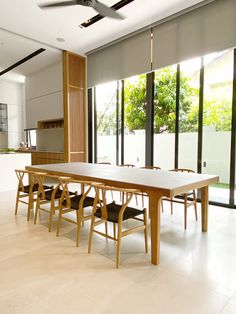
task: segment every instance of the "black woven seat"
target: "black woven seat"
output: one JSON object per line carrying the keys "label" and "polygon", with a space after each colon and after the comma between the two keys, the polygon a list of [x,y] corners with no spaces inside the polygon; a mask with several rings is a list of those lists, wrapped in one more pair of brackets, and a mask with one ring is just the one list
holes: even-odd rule
{"label": "black woven seat", "polygon": [[[25,185],[23,190],[22,188],[18,189],[22,192],[27,193],[25,194],[29,194],[30,190],[30,185]],[[38,191],[39,186],[37,182],[36,184],[33,185],[33,187],[32,191],[34,192]],[[53,189],[53,186],[49,186],[43,185],[44,189],[45,190],[49,190]]]}
{"label": "black woven seat", "polygon": [[[61,225],[61,220],[63,219],[69,222],[77,225],[76,242],[76,246],[79,246],[80,232],[80,228],[84,226],[84,222],[91,219],[91,210],[86,212],[83,210],[87,207],[93,207],[94,201],[93,197],[88,196],[92,188],[91,182],[87,181],[78,181],[71,178],[60,178],[60,182],[64,192],[62,196],[59,208],[59,214],[57,228],[57,236],[59,236],[60,229]],[[70,184],[76,184],[76,183],[80,185],[81,194],[74,193],[73,197],[69,191]],[[71,217],[68,217],[68,213],[73,212],[76,214]],[[65,213],[66,217],[63,216]]]}
{"label": "black woven seat", "polygon": [[[55,190],[51,189],[46,191],[45,192],[45,199],[47,200],[51,200],[53,191]],[[55,194],[54,198],[57,199],[61,198],[62,192],[64,192],[60,189],[58,189]],[[70,195],[74,195],[76,193],[70,192],[69,193]]]}
{"label": "black woven seat", "polygon": [[[70,207],[76,210],[78,210],[79,206],[79,203],[83,195],[81,194],[79,195],[77,195],[70,198],[71,202],[71,206]],[[86,196],[83,202],[83,207],[86,207],[93,206],[94,200],[94,199],[95,198],[91,197]],[[62,203],[63,206],[66,206],[67,205],[67,201],[65,199]]]}
{"label": "black woven seat", "polygon": [[[114,202],[106,205],[107,209],[107,216],[108,214],[107,221],[109,221],[114,223],[118,223],[118,219],[120,210],[122,206],[123,205],[116,204]],[[144,214],[144,210],[140,210],[135,208],[130,207],[126,207],[123,217],[123,221],[128,219],[133,218],[141,214]],[[97,217],[100,218],[102,217],[101,209],[99,207],[94,215]]]}

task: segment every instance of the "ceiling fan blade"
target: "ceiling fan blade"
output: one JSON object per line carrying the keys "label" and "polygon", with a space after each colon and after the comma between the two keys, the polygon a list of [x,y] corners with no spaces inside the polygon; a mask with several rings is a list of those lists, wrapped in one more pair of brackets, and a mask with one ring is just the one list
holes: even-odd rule
{"label": "ceiling fan blade", "polygon": [[116,19],[124,19],[124,16],[117,12],[113,9],[109,7],[98,1],[96,1],[93,7],[98,13],[104,17],[108,17]]}
{"label": "ceiling fan blade", "polygon": [[54,3],[56,2],[52,3],[53,2],[42,4],[38,4],[38,6],[42,9],[52,8],[59,7],[68,6],[77,4],[78,1],[64,1],[62,2],[58,2]]}

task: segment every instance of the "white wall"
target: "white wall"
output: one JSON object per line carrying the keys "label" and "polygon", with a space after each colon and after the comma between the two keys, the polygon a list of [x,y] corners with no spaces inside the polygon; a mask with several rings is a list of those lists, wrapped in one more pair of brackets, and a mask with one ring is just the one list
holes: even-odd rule
{"label": "white wall", "polygon": [[14,148],[18,147],[20,142],[24,139],[24,107],[25,103],[24,90],[24,84],[20,83],[4,81],[0,81],[0,103],[4,103],[8,105],[8,129],[7,140],[3,139],[3,135],[1,136],[2,142],[0,142],[0,147],[6,147],[8,141],[8,147]]}
{"label": "white wall", "polygon": [[26,128],[32,128],[37,127],[37,121],[44,120],[48,120],[58,118],[63,118],[63,76],[62,61],[49,67],[39,72],[33,74],[27,77],[25,82],[26,106]]}
{"label": "white wall", "polygon": [[16,189],[18,181],[14,170],[17,169],[24,169],[26,165],[27,166],[31,165],[31,154],[27,153],[11,153],[9,154],[0,154],[0,167],[1,177],[5,179],[4,180],[0,180],[0,192],[10,190]]}
{"label": "white wall", "polygon": [[[207,164],[202,166],[202,172],[208,174],[219,175],[221,183],[229,183],[230,159],[230,144],[231,136],[230,132],[204,132],[203,137],[203,161]],[[160,166],[163,170],[174,169],[174,151],[175,135],[166,133],[167,134],[154,134],[154,166]],[[179,167],[192,169],[196,171],[197,165],[197,133],[180,133],[179,162]],[[145,165],[145,134],[128,135],[125,135],[125,163],[131,163],[138,167]],[[112,136],[98,136],[97,147],[98,145],[98,162],[107,161],[115,165],[115,148],[116,138],[113,134]]]}

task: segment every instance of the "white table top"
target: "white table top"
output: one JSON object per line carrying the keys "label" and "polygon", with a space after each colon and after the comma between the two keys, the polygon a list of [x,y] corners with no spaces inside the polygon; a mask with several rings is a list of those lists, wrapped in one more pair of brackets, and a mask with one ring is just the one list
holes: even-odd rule
{"label": "white table top", "polygon": [[108,165],[75,162],[73,163],[67,163],[53,164],[30,166],[26,168],[34,171],[41,171],[57,175],[70,176],[75,179],[78,179],[105,183],[111,185],[133,188],[137,188],[143,191],[153,190],[157,190],[163,194],[163,196],[168,196],[170,197],[190,190],[204,187],[216,182],[220,179],[217,175],[210,175],[190,173],[185,173],[169,171],[135,168],[131,168]]}

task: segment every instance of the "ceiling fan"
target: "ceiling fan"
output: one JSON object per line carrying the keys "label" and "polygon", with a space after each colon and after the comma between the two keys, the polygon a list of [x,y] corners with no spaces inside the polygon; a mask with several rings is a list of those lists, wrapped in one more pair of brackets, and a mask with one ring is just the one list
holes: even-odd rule
{"label": "ceiling fan", "polygon": [[73,1],[51,2],[49,3],[41,4],[37,5],[42,9],[47,9],[52,8],[69,6],[76,5],[80,5],[93,8],[96,11],[101,15],[104,17],[108,17],[116,19],[124,19],[124,16],[117,12],[112,8],[105,5],[97,0],[75,0]]}

